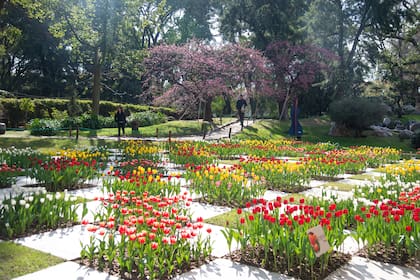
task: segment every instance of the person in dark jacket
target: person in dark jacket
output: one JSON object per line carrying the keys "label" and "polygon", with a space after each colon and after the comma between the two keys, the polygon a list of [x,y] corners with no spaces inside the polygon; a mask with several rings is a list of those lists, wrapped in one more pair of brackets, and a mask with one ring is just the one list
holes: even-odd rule
{"label": "person in dark jacket", "polygon": [[245,108],[247,105],[247,103],[242,94],[241,95],[240,93],[239,98],[236,103],[236,108],[238,112],[240,122],[241,126],[241,131],[243,128],[244,124]]}
{"label": "person in dark jacket", "polygon": [[114,119],[117,124],[118,130],[118,137],[120,137],[122,131],[123,137],[125,134],[125,126],[127,121],[126,120],[126,116],[121,106],[120,106],[117,111],[115,115]]}

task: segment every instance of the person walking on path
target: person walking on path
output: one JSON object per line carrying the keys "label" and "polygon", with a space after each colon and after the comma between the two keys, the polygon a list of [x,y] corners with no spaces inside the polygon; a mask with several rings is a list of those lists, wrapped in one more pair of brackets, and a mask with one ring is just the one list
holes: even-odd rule
{"label": "person walking on path", "polygon": [[126,120],[126,116],[121,106],[119,106],[117,111],[115,115],[114,119],[117,124],[118,130],[118,137],[120,137],[122,131],[123,137],[125,134],[125,126],[127,121]]}
{"label": "person walking on path", "polygon": [[239,98],[236,103],[236,108],[238,112],[240,122],[241,126],[241,130],[243,130],[244,124],[245,108],[247,105],[247,103],[244,98],[242,94],[241,95],[240,93]]}

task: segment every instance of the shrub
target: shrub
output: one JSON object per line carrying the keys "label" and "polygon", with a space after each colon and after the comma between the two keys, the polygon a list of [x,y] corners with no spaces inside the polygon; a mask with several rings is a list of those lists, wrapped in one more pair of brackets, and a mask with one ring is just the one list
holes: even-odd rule
{"label": "shrub", "polygon": [[[2,106],[1,114],[3,119],[6,123],[8,127],[16,127],[29,119],[33,119],[37,118],[41,119],[46,118],[53,118],[57,113],[57,111],[64,112],[71,116],[76,117],[82,112],[91,112],[91,100],[80,100],[73,98],[72,100],[66,99],[56,99],[42,98],[36,99],[14,98],[8,98],[0,97],[0,106]],[[138,112],[147,111],[158,112],[168,116],[178,119],[179,117],[175,110],[170,108],[156,107],[133,104],[121,104],[108,101],[100,101],[100,116],[113,116],[119,105],[123,105],[123,107],[131,112]],[[110,121],[107,119],[103,121],[106,123],[105,127],[115,126],[115,122],[112,126]],[[91,124],[99,125],[98,124],[95,119]],[[27,110],[28,106],[35,109]],[[20,104],[22,104],[26,102],[25,106]],[[99,122],[102,121],[99,117]]]}
{"label": "shrub", "polygon": [[385,106],[372,101],[366,98],[354,97],[349,98],[345,98],[331,103],[329,110],[329,114],[332,121],[334,121],[339,125],[354,130],[356,136],[360,136],[362,131],[372,125],[376,123],[380,123],[385,115],[386,111]]}
{"label": "shrub", "polygon": [[58,120],[46,119],[41,119],[35,118],[29,122],[29,128],[31,132],[31,135],[41,136],[39,135],[47,136],[51,136],[56,135],[58,130],[61,128],[61,124]]}
{"label": "shrub", "polygon": [[138,126],[144,127],[145,126],[149,126],[157,124],[164,123],[168,120],[167,119],[165,115],[159,112],[145,111],[147,112],[141,112],[133,113],[128,117],[128,121],[131,126],[133,122],[137,122]]}
{"label": "shrub", "polygon": [[110,117],[98,116],[87,113],[86,113],[75,119],[77,119],[76,123],[81,125],[81,127],[91,129],[111,128],[116,127],[116,125],[113,117]]}
{"label": "shrub", "polygon": [[413,136],[411,140],[412,147],[415,149],[420,149],[420,130],[417,130]]}

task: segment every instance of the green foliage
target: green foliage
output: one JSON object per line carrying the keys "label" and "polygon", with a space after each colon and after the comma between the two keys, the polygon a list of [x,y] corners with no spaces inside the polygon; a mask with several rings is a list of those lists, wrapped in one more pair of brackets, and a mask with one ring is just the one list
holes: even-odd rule
{"label": "green foliage", "polygon": [[77,99],[79,97],[75,94],[72,96],[71,97],[67,106],[67,110],[68,114],[70,117],[74,117],[78,115],[82,112],[82,109],[80,104]]}
{"label": "green foliage", "polygon": [[145,111],[147,112],[142,112],[132,113],[128,118],[128,122],[131,124],[135,123],[139,126],[141,127],[154,125],[164,123],[168,120],[167,119],[165,115],[159,112]]}
{"label": "green foliage", "polygon": [[[3,114],[6,121],[7,127],[16,127],[20,124],[25,121],[25,113],[27,119],[42,118],[53,118],[66,119],[66,114],[76,117],[82,112],[88,113],[91,112],[91,100],[76,100],[70,101],[70,105],[68,99],[50,99],[46,98],[42,99],[30,99],[8,98],[0,98],[0,104],[4,109]],[[86,128],[111,127],[116,127],[110,119],[102,119],[102,116],[108,117],[113,116],[117,109],[121,104],[104,100],[101,104],[100,109],[99,124],[96,123],[88,125],[84,124]],[[127,104],[122,107],[131,112],[138,112],[149,111],[162,114],[176,118],[178,118],[177,113],[173,109],[162,107],[156,107],[131,104]],[[22,101],[24,103],[30,101],[33,105],[34,111],[24,111],[25,106],[29,106],[32,107],[32,105],[21,105]],[[63,125],[66,129],[69,125]],[[76,107],[70,109],[69,107]],[[63,114],[59,113],[57,112],[63,112]]]}
{"label": "green foliage", "polygon": [[115,122],[113,117],[105,117],[92,114],[88,113],[86,113],[78,117],[76,122],[82,127],[85,128],[92,129],[111,128],[116,126]]}
{"label": "green foliage", "polygon": [[362,130],[367,129],[370,125],[381,122],[386,112],[386,108],[382,105],[365,98],[354,97],[352,98],[345,98],[331,103],[329,111],[330,118],[338,124],[355,131],[356,135],[360,136]]}
{"label": "green foliage", "polygon": [[416,131],[415,135],[412,137],[411,142],[413,148],[416,149],[420,149],[420,131]]}
{"label": "green foliage", "polygon": [[58,130],[62,127],[60,121],[51,119],[41,119],[35,118],[29,122],[29,128],[31,132],[31,135],[40,136],[50,136],[57,135]]}
{"label": "green foliage", "polygon": [[222,96],[218,96],[214,98],[211,106],[212,108],[212,112],[213,112],[219,117],[221,117],[223,114],[223,109],[225,105],[225,102]]}
{"label": "green foliage", "polygon": [[27,119],[27,114],[35,111],[35,106],[31,99],[27,98],[23,98],[22,100],[21,98],[19,105],[19,109],[24,112],[24,121],[28,120]]}

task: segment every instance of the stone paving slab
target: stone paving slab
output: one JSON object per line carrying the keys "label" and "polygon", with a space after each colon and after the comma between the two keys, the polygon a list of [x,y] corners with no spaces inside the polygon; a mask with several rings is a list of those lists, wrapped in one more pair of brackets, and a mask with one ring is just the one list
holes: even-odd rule
{"label": "stone paving slab", "polygon": [[352,254],[352,255],[359,251],[363,245],[364,244],[360,244],[360,246],[357,241],[351,236],[347,236],[344,241],[342,245],[340,247],[336,248],[335,249],[340,252],[347,254]]}
{"label": "stone paving slab", "polygon": [[403,267],[395,265],[382,263],[359,257],[353,256],[349,264],[344,266],[326,278],[326,280],[335,280],[339,279],[354,280],[359,279],[382,280],[420,280],[420,271],[410,268]]}
{"label": "stone paving slab", "polygon": [[174,278],[176,280],[218,280],[216,279],[225,280],[227,279],[232,280],[241,280],[245,279],[252,280],[259,280],[264,279],[269,280],[274,279],[281,280],[294,279],[277,273],[267,271],[263,269],[258,268],[241,264],[225,259],[216,259],[208,264],[201,266],[201,267],[188,272]]}
{"label": "stone paving slab", "polygon": [[[206,229],[210,227],[212,230],[210,236],[212,247],[212,256],[219,257],[219,258],[227,255],[230,253],[229,250],[227,242],[222,232],[224,228],[224,227],[217,226],[209,224],[205,224],[203,228],[201,229],[201,233],[204,237],[208,235],[206,231]],[[240,248],[239,244],[237,242],[233,241],[231,247],[231,251],[234,251]]]}
{"label": "stone paving slab", "polygon": [[[326,193],[326,197],[336,197],[339,199],[343,199],[343,200],[354,197],[353,196],[353,193],[349,191],[350,192],[342,191],[337,191],[332,189],[328,189],[324,188],[324,192]],[[322,192],[321,188],[311,188],[311,189],[304,191],[298,194],[301,194],[309,196],[320,197],[322,196]]]}
{"label": "stone paving slab", "polygon": [[48,253],[66,260],[72,260],[76,259],[80,257],[81,247],[80,243],[84,244],[88,244],[90,239],[91,233],[84,228],[80,225],[76,225],[76,226],[65,228],[21,238],[14,240],[14,242],[43,252]]}
{"label": "stone paving slab", "polygon": [[199,217],[201,217],[205,219],[213,217],[230,211],[231,209],[230,207],[216,206],[209,204],[205,204],[196,202],[192,202],[190,207],[190,211],[192,214],[192,219],[194,220],[198,218]]}
{"label": "stone paving slab", "polygon": [[80,265],[74,262],[65,262],[60,264],[59,264],[40,271],[22,276],[14,279],[15,280],[38,280],[43,279],[47,280],[51,279],[70,280],[118,280],[119,278],[108,274],[103,272],[100,272],[88,267]]}
{"label": "stone paving slab", "polygon": [[104,196],[103,189],[102,185],[97,187],[94,187],[90,188],[80,189],[68,191],[68,195],[69,194],[73,196],[77,196],[82,197],[88,199],[94,199],[98,197]]}
{"label": "stone paving slab", "polygon": [[271,201],[275,201],[278,196],[283,197],[289,194],[286,194],[288,193],[277,191],[267,190],[264,194],[263,198],[266,200]]}
{"label": "stone paving slab", "polygon": [[83,217],[82,218],[83,206],[80,204],[76,212],[80,221],[82,221],[84,219],[90,222],[93,222],[94,220],[94,215],[95,213],[99,213],[100,211],[104,211],[105,209],[103,206],[102,202],[98,201],[93,201],[86,203],[86,204],[88,211],[88,213]]}
{"label": "stone paving slab", "polygon": [[371,185],[372,183],[373,182],[366,180],[349,179],[348,179],[344,179],[338,182],[342,183],[356,186],[360,186]]}
{"label": "stone paving slab", "polygon": [[326,181],[316,180],[311,180],[309,184],[310,187],[313,188],[318,187],[326,183]]}

